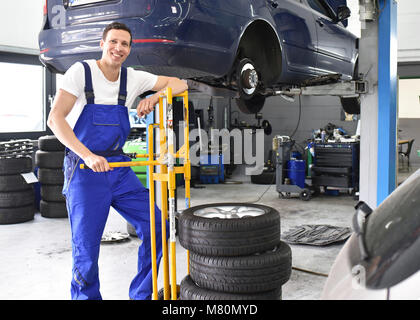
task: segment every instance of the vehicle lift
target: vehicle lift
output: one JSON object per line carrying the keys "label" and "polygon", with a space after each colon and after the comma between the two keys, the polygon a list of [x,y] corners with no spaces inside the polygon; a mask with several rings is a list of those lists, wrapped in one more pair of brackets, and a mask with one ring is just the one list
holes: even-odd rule
{"label": "vehicle lift", "polygon": [[[141,162],[142,166],[149,166],[149,190],[150,212],[151,253],[152,267],[152,281],[153,289],[152,300],[158,300],[157,275],[157,267],[155,211],[155,181],[161,183],[162,256],[163,278],[163,286],[164,300],[177,300],[176,265],[176,235],[175,212],[175,204],[176,174],[183,174],[185,181],[185,199],[186,207],[190,208],[190,191],[191,165],[189,157],[188,98],[188,91],[172,96],[172,88],[167,88],[159,97],[159,123],[153,123],[148,126],[148,154],[137,154],[135,158],[147,158],[147,160]],[[183,98],[184,121],[187,125],[184,128],[184,143],[178,150],[174,150],[173,113],[173,105],[172,100],[175,96]],[[137,166],[140,164],[134,160],[127,162],[110,162],[109,167],[119,167]],[[154,133],[154,129],[159,129],[159,142],[160,150],[159,154],[154,154],[153,149]],[[170,256],[168,250],[166,224],[169,216],[169,234]],[[175,159],[182,159],[182,165],[175,166]],[[153,172],[155,165],[160,167],[160,173]],[[187,251],[188,267],[189,274],[189,251]],[[84,164],[81,164],[79,168],[84,169]],[[164,120],[164,108],[167,114]],[[163,107],[166,100],[166,108]]]}

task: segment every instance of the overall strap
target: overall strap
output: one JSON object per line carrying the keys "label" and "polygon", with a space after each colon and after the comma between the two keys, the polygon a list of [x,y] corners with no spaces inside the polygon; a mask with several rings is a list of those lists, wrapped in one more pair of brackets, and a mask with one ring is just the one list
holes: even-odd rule
{"label": "overall strap", "polygon": [[89,65],[84,61],[80,62],[83,64],[85,72],[85,94],[87,102],[87,104],[94,104],[94,94],[93,90],[92,81],[91,71]]}
{"label": "overall strap", "polygon": [[126,99],[127,95],[127,68],[123,67],[121,67],[120,82],[120,86],[118,98],[118,105],[125,106]]}

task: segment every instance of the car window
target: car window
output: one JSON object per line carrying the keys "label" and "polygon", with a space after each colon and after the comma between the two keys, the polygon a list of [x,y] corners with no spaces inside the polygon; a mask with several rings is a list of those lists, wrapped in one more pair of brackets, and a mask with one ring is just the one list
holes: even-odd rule
{"label": "car window", "polygon": [[331,18],[332,19],[333,19],[332,15],[330,11],[322,0],[307,0],[311,8],[326,16]]}

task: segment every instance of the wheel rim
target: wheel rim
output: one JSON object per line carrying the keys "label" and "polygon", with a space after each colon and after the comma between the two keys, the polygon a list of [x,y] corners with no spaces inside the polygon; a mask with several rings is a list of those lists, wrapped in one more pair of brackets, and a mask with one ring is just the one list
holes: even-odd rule
{"label": "wheel rim", "polygon": [[241,76],[242,90],[248,95],[252,95],[255,91],[257,87],[258,83],[258,75],[254,67],[251,63],[245,63],[241,70]]}
{"label": "wheel rim", "polygon": [[202,209],[195,210],[193,214],[196,216],[207,218],[233,219],[248,217],[256,217],[265,214],[265,210],[259,208],[248,206],[215,206],[211,207],[207,207]]}

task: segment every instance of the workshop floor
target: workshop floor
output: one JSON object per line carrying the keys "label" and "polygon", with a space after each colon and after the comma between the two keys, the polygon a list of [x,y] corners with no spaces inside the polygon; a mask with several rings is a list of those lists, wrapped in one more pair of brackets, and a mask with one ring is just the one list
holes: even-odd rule
{"label": "workshop floor", "polygon": [[[11,225],[0,225],[0,273],[2,277],[0,284],[0,299],[40,299],[55,300],[70,299],[71,257],[70,226],[67,219],[47,219],[37,213],[33,221]],[[283,233],[293,227],[305,224],[327,224],[339,227],[350,227],[356,201],[348,193],[335,196],[321,195],[306,202],[297,198],[280,199],[274,185],[270,186],[250,184],[246,178],[232,179],[236,181],[242,180],[240,184],[227,184],[207,185],[202,189],[191,188],[191,206],[208,203],[223,202],[254,202],[263,195],[258,203],[270,206],[278,210],[281,217],[281,229]],[[320,298],[327,275],[343,243],[320,247],[291,244],[293,269],[290,280],[282,287],[284,300],[316,300]],[[127,300],[129,285],[136,272],[137,252],[140,240],[132,237],[126,242],[102,245],[99,263],[102,299],[113,300]],[[126,222],[112,209],[104,232],[113,231],[127,232]],[[186,251],[177,244],[177,283],[187,274]],[[178,210],[184,209],[184,188],[178,188]],[[397,181],[401,181],[418,168],[400,171]],[[160,272],[158,280],[160,289],[162,286],[162,272]],[[313,273],[304,272],[296,269],[302,269]]]}

